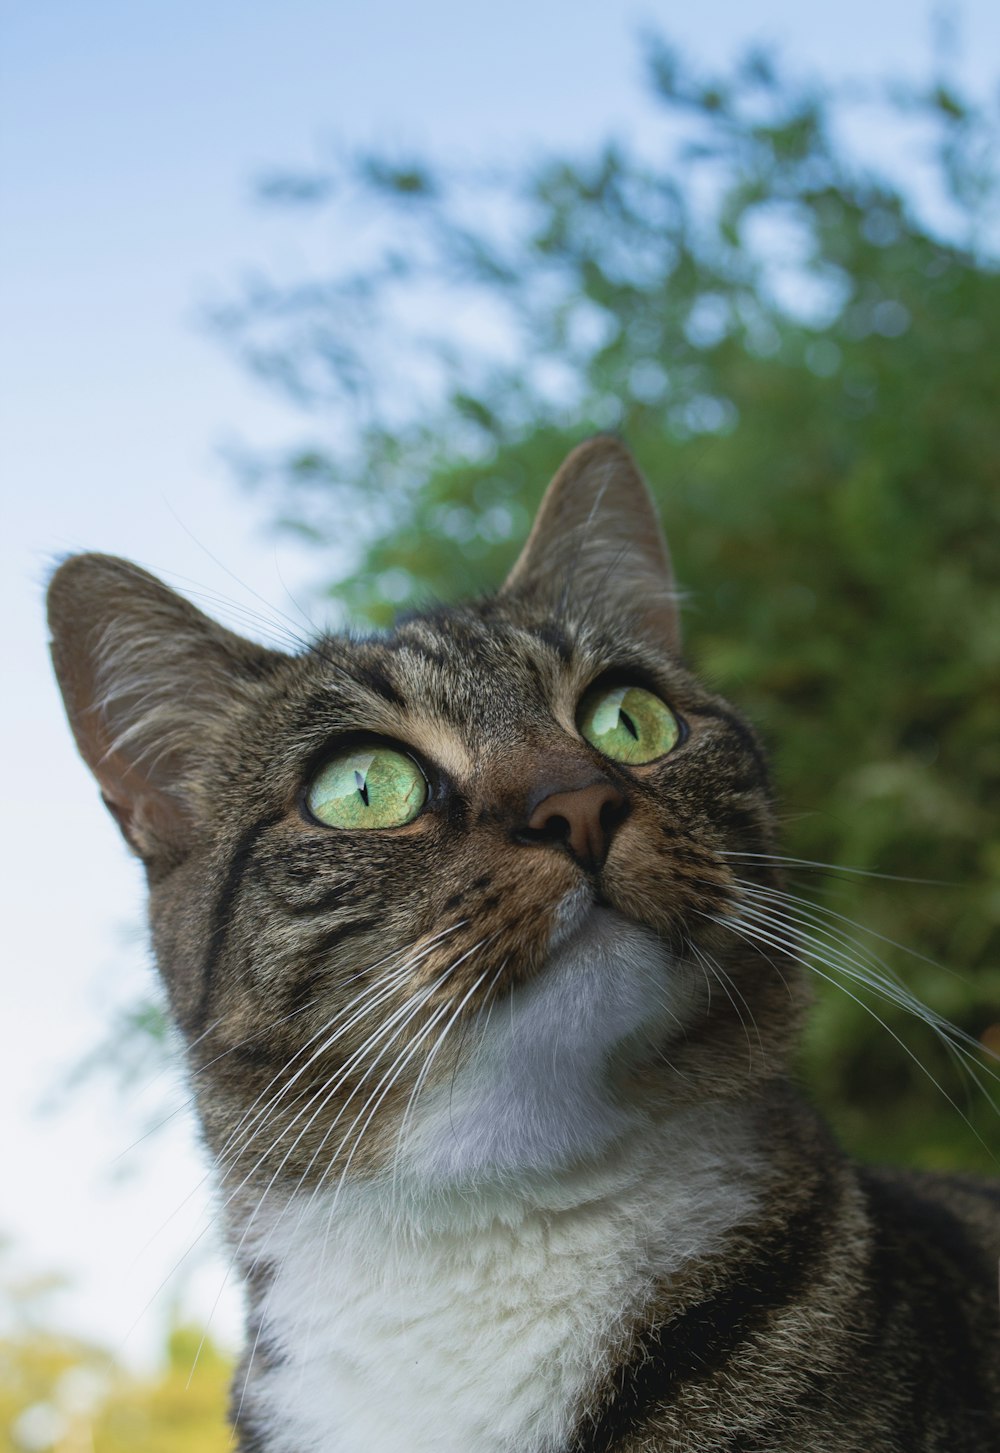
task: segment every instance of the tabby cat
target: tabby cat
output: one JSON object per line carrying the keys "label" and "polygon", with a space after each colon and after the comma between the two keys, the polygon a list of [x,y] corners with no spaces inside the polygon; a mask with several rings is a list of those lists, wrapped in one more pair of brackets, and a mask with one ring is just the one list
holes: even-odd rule
{"label": "tabby cat", "polygon": [[683,660],[669,559],[650,497],[626,449],[602,436],[573,451],[551,485],[521,556],[499,594],[402,618],[388,635],[327,637],[292,657],[234,636],[133,564],[96,554],[68,559],[50,585],[53,655],[73,732],[108,807],[148,874],[152,935],[217,1176],[219,1214],[246,1288],[247,1348],[233,1388],[232,1418],[243,1453],[996,1453],[1000,1446],[1000,1194],[988,1184],[862,1169],[847,1161],[788,1071],[810,995],[781,897],[768,766],[751,727],[693,676]]}

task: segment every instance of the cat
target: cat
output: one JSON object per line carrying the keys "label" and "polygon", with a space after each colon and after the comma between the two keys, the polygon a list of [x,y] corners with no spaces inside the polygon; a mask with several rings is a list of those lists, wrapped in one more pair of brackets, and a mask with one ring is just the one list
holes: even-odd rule
{"label": "cat", "polygon": [[151,935],[174,1018],[184,1038],[204,1140],[216,1167],[220,1217],[246,1289],[247,1348],[233,1385],[232,1423],[242,1453],[986,1453],[1000,1449],[1000,1193],[991,1183],[859,1168],[844,1156],[788,1069],[809,1004],[807,977],[780,912],[775,816],[767,764],[754,730],[685,666],[669,555],[647,487],[623,444],[602,435],[574,450],[551,483],[521,556],[498,594],[401,618],[386,635],[325,637],[295,657],[238,638],[133,564],[97,554],[71,557],[56,571],[49,593],[53,658],[77,744],[149,882]]}

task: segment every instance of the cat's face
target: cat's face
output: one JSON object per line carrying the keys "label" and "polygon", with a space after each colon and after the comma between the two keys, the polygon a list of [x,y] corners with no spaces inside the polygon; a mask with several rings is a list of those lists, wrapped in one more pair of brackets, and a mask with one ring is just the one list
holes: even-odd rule
{"label": "cat's face", "polygon": [[63,565],[52,585],[54,656],[76,737],[129,841],[147,864],[157,958],[189,1050],[205,1133],[229,1182],[276,1177],[285,1185],[398,1171],[442,1179],[551,1168],[592,1154],[636,1119],[713,1094],[740,1094],[751,1080],[781,1071],[801,1002],[786,959],[741,948],[720,924],[733,904],[735,874],[768,882],[771,818],[763,756],[749,728],[682,665],[668,560],[645,489],[621,446],[601,439],[575,452],[553,484],[527,547],[499,596],[406,619],[385,637],[325,639],[294,659],[253,646],[222,630],[136,567],[95,555]]}

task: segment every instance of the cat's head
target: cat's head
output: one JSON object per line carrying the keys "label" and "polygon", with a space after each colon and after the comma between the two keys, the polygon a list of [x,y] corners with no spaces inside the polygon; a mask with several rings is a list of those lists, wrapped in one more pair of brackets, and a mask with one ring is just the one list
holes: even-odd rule
{"label": "cat's head", "polygon": [[551,1167],[591,1155],[636,1121],[706,1097],[744,1096],[759,1080],[782,1072],[802,1004],[787,958],[752,950],[724,929],[738,875],[769,882],[772,820],[765,760],[750,728],[684,665],[670,561],[645,484],[622,445],[600,437],[572,453],[550,487],[524,550],[499,594],[403,618],[388,635],[324,638],[296,657],[259,647],[223,629],[141,569],[110,556],[78,555],[58,569],[49,592],[54,661],[77,742],[114,817],[148,871],[154,945],[175,1018],[186,1039],[205,1133],[229,1180],[276,1175],[288,1185],[409,1168],[441,1179]]}

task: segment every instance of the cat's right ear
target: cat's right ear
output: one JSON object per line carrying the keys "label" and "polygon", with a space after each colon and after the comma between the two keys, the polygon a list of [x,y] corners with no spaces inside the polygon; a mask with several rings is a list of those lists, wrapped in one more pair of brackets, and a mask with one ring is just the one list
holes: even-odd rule
{"label": "cat's right ear", "polygon": [[247,641],[218,625],[151,575],[127,561],[96,553],[69,558],[54,574],[47,594],[53,665],[78,749],[97,779],[104,800],[131,847],[146,863],[178,861],[186,851],[199,815],[199,765],[239,699],[248,697],[263,674],[284,657]]}
{"label": "cat's right ear", "polygon": [[681,640],[678,599],[668,550],[651,495],[630,452],[619,439],[602,434],[584,442],[569,454],[546,491],[527,542],[503,586],[502,592],[527,594],[556,610],[573,605],[586,617],[598,606],[632,631],[679,653]]}

